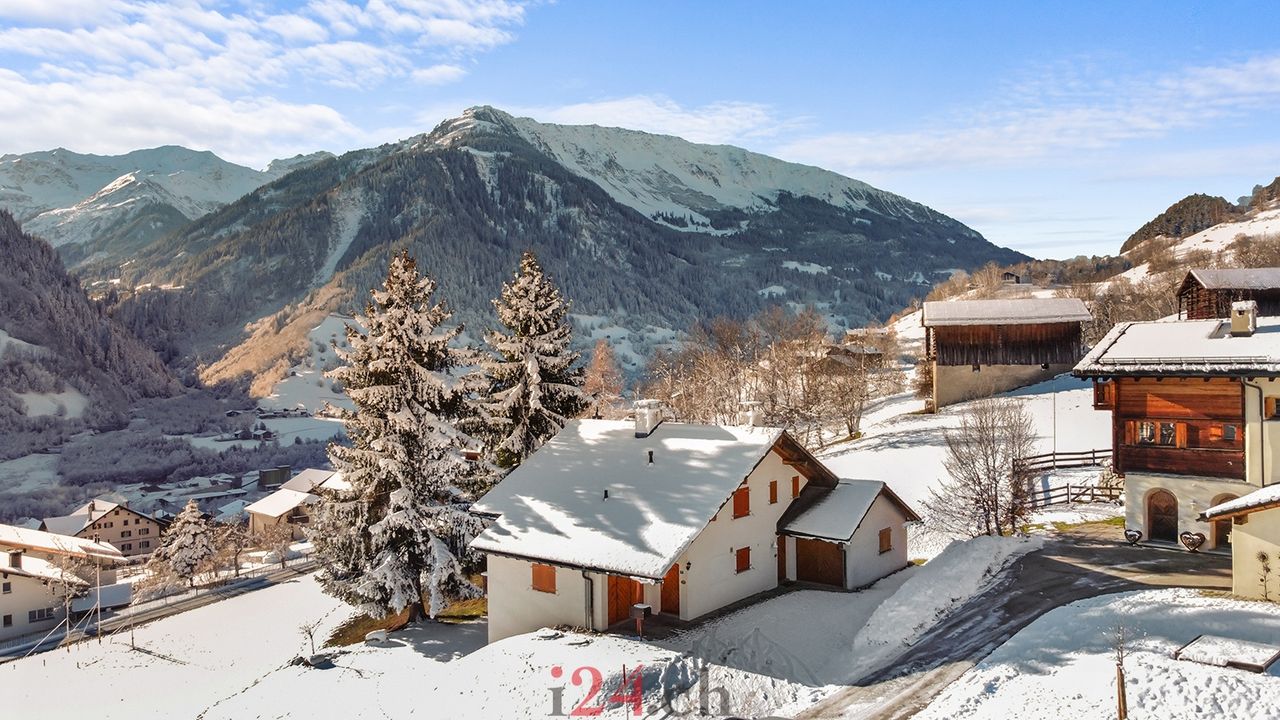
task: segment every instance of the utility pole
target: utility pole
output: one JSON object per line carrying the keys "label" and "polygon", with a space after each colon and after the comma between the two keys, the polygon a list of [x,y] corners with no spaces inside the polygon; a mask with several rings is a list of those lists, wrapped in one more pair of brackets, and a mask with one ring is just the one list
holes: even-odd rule
{"label": "utility pole", "polygon": [[[101,607],[102,601],[101,594],[102,590],[101,577],[101,568],[102,558],[95,556],[95,609],[96,618],[95,633],[99,645],[102,641],[101,636],[101,620],[102,622]],[[94,543],[100,542],[100,534],[94,534]]]}

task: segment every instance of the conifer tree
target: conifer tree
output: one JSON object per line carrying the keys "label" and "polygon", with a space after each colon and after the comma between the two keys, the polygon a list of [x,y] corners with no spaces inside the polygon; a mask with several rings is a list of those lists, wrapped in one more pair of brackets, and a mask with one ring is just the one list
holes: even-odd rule
{"label": "conifer tree", "polygon": [[479,596],[480,592],[466,577],[456,553],[480,530],[478,521],[467,513],[473,469],[463,454],[470,440],[455,428],[467,404],[449,375],[466,357],[465,351],[450,346],[463,329],[459,326],[445,327],[452,313],[432,299],[436,283],[420,274],[413,259],[404,252],[392,260],[384,287],[374,290],[364,317],[357,319],[366,332],[347,326],[347,349],[334,348],[343,364],[326,375],[342,383],[357,409],[341,412],[351,446],[331,444],[330,460],[352,489],[340,492],[324,491],[311,536],[323,569],[319,579],[325,591],[377,617],[409,608],[412,620],[422,618],[425,596],[427,613],[433,618],[452,600]]}
{"label": "conifer tree", "polygon": [[525,252],[514,278],[504,285],[493,306],[504,329],[489,333],[485,339],[494,356],[481,363],[487,387],[478,405],[493,457],[498,466],[509,469],[516,466],[589,406],[589,397],[582,391],[583,371],[578,364],[579,354],[569,349],[572,329],[566,321],[569,305],[553,282],[545,275],[532,252]]}
{"label": "conifer tree", "polygon": [[211,525],[204,517],[194,500],[190,500],[163,535],[161,544],[155,553],[156,559],[166,564],[178,578],[185,580],[191,586],[200,567],[216,553],[215,533]]}

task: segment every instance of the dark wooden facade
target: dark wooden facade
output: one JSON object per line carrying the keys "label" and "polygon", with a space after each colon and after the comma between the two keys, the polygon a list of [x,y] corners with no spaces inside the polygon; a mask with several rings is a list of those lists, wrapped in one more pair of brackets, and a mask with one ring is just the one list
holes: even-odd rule
{"label": "dark wooden facade", "polygon": [[942,366],[1075,364],[1083,355],[1081,322],[1052,323],[1005,325],[951,325],[926,328],[926,346],[929,357]]}
{"label": "dark wooden facade", "polygon": [[1269,289],[1204,288],[1193,275],[1189,275],[1178,292],[1179,316],[1190,320],[1220,318],[1224,319],[1229,317],[1232,302],[1247,300],[1254,300],[1258,305],[1258,313],[1262,316],[1280,316],[1280,288]]}
{"label": "dark wooden facade", "polygon": [[1239,380],[1222,378],[1117,378],[1113,380],[1095,380],[1094,406],[1113,411],[1113,467],[1118,474],[1140,471],[1245,479],[1244,438],[1244,392]]}

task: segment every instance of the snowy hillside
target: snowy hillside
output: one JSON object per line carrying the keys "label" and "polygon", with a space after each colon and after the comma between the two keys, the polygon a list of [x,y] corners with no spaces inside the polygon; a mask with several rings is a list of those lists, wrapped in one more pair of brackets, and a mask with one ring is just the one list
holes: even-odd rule
{"label": "snowy hillside", "polygon": [[42,236],[55,246],[92,240],[105,226],[118,222],[142,208],[160,205],[171,207],[188,220],[195,219],[303,165],[328,155],[320,154],[274,162],[263,172],[224,161],[212,153],[167,146],[114,156],[80,154],[63,149],[0,157],[0,207],[9,209],[28,230]]}
{"label": "snowy hillside", "polygon": [[[619,203],[631,207],[647,217],[680,230],[721,234],[741,229],[750,221],[745,218],[732,222],[717,222],[716,212],[743,211],[749,214],[774,211],[779,194],[810,197],[846,210],[865,211],[918,221],[935,220],[938,214],[920,204],[828,170],[787,162],[732,146],[695,144],[677,137],[609,127],[557,125],[516,117],[490,107],[476,107],[445,123],[432,134],[445,146],[465,138],[469,131],[502,131],[510,129],[572,172],[595,182]],[[966,228],[956,231],[956,240],[981,238]]]}

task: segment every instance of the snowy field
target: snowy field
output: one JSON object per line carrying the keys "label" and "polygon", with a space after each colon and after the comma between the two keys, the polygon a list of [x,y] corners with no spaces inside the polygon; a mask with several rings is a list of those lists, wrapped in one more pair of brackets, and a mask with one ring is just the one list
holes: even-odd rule
{"label": "snowy field", "polygon": [[1011,559],[1038,546],[1037,541],[988,538],[955,546],[930,564],[903,571],[858,594],[796,590],[656,643],[625,637],[548,632],[526,634],[486,647],[486,623],[426,624],[393,634],[388,643],[327,650],[333,666],[322,670],[289,664],[296,655],[311,655],[301,624],[319,622],[318,640],[351,614],[349,608],[323,594],[310,576],[226,600],[137,628],[138,651],[130,649],[127,632],[0,666],[0,684],[7,689],[6,708],[18,717],[77,718],[89,713],[101,718],[174,717],[237,720],[249,717],[438,718],[515,719],[556,717],[552,688],[559,687],[564,714],[586,702],[593,672],[600,676],[606,717],[624,717],[623,703],[608,699],[621,687],[630,691],[639,665],[641,707],[687,710],[700,693],[697,679],[704,674],[713,699],[722,688],[733,714],[792,716],[896,654],[948,611],[984,588]]}
{"label": "snowy field", "polygon": [[1131,718],[1210,718],[1214,717],[1264,720],[1280,717],[1280,669],[1274,666],[1268,675],[1174,660],[1171,653],[1202,633],[1280,645],[1280,605],[1211,597],[1192,590],[1172,589],[1110,595],[1077,602],[1051,612],[1032,623],[954,683],[916,718],[920,720],[964,720],[1016,718],[1023,720],[1115,718],[1115,669],[1110,639],[1118,625],[1134,638],[1126,666],[1126,690]]}
{"label": "snowy field", "polygon": [[[832,446],[818,457],[840,477],[884,480],[906,502],[919,512],[930,495],[948,476],[943,464],[946,455],[945,432],[958,426],[966,402],[946,407],[936,414],[916,414],[922,404],[907,393],[880,401],[867,415],[862,439]],[[1068,376],[1060,377],[1004,394],[1024,403],[1033,420],[1037,433],[1035,453],[1078,451],[1110,447],[1111,420],[1109,411],[1093,410],[1091,384]],[[1056,487],[1067,483],[1084,484],[1098,477],[1097,467],[1046,474],[1036,481],[1041,487]],[[909,540],[909,553],[912,558],[928,558],[941,549],[947,539],[928,538],[913,532]]]}

